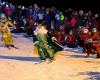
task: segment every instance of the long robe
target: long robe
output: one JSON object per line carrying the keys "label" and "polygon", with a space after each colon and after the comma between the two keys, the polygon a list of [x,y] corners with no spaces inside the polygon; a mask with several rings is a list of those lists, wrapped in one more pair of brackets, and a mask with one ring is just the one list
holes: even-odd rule
{"label": "long robe", "polygon": [[[48,33],[47,34],[43,36],[44,35],[38,35],[40,34],[34,35],[34,42],[39,41],[38,45],[36,47],[35,45],[34,51],[36,55],[37,53],[42,60],[43,59],[46,57],[47,58],[53,57],[54,55],[57,51],[61,51],[63,49],[60,45],[56,43],[52,40],[52,36]],[[38,53],[37,52],[38,49]],[[37,49],[36,50],[36,48],[37,48]]]}
{"label": "long robe", "polygon": [[8,21],[4,23],[0,23],[0,31],[2,34],[2,40],[3,40],[5,45],[8,46],[12,46],[13,44],[13,42],[10,30],[8,26],[10,25],[11,26],[16,27],[10,22]]}
{"label": "long robe", "polygon": [[53,58],[54,54],[54,52],[51,46],[49,45],[48,44],[47,40],[46,35],[37,34],[36,37],[36,38],[38,42],[36,45],[37,46],[39,55],[41,59],[49,58]]}

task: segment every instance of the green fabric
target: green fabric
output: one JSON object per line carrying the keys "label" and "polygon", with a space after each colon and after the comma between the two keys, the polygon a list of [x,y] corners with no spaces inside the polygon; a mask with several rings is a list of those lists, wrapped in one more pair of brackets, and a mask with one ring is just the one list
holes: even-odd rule
{"label": "green fabric", "polygon": [[36,37],[39,42],[37,45],[39,54],[41,59],[48,58],[50,58],[54,56],[54,52],[51,46],[49,46],[45,35],[43,35],[37,34]]}
{"label": "green fabric", "polygon": [[40,48],[42,47],[37,46],[40,59],[42,60],[45,59],[45,54],[44,54],[42,49]]}

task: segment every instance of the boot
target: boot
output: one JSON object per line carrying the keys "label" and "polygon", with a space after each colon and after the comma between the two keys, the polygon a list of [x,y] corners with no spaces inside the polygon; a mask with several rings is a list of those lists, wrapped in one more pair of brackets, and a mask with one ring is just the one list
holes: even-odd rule
{"label": "boot", "polygon": [[10,46],[16,49],[19,49],[13,45]]}

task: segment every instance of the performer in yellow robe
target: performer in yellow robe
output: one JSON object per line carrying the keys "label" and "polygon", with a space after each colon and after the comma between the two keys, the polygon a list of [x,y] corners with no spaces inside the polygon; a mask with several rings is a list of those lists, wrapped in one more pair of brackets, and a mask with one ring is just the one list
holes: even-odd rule
{"label": "performer in yellow robe", "polygon": [[9,21],[7,19],[5,15],[2,15],[0,25],[0,31],[2,34],[2,41],[4,41],[5,46],[10,49],[10,47],[12,47],[16,48],[13,43],[12,36],[11,35],[10,28],[8,28],[12,26],[15,30],[16,29],[15,25],[14,25]]}

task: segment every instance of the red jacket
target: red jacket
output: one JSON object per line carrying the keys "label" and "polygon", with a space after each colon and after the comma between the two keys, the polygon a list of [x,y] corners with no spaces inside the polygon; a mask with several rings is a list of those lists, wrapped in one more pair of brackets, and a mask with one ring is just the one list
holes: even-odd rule
{"label": "red jacket", "polygon": [[[92,43],[93,42],[93,39],[91,35],[87,34],[81,34],[80,36],[80,40],[83,40],[84,42],[84,44]],[[88,40],[91,39],[92,41]]]}
{"label": "red jacket", "polygon": [[67,35],[67,41],[66,39],[67,43],[68,44],[74,44],[76,41],[76,37],[73,35]]}
{"label": "red jacket", "polygon": [[71,26],[76,26],[77,21],[75,17],[73,17],[70,23],[71,23]]}
{"label": "red jacket", "polygon": [[11,11],[12,10],[8,7],[7,6],[4,10],[4,11],[7,17],[8,16],[9,16]]}
{"label": "red jacket", "polygon": [[85,33],[82,34],[78,37],[80,37],[80,40],[87,40],[89,36],[88,34],[83,34]]}
{"label": "red jacket", "polygon": [[100,39],[100,33],[99,32],[95,32],[94,34],[93,32],[93,40],[97,40]]}

